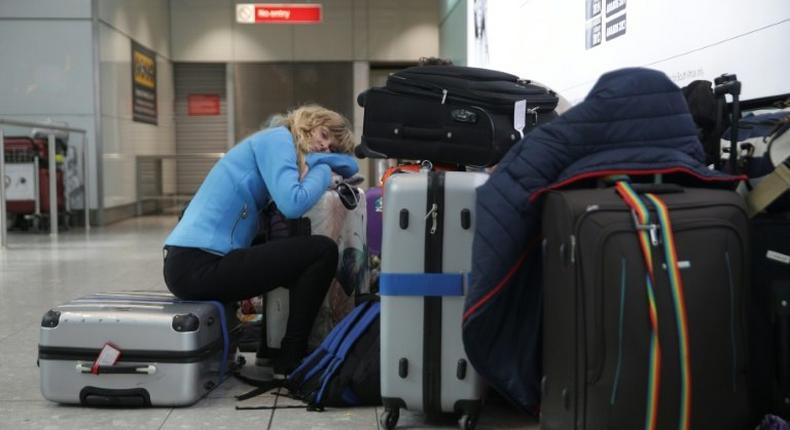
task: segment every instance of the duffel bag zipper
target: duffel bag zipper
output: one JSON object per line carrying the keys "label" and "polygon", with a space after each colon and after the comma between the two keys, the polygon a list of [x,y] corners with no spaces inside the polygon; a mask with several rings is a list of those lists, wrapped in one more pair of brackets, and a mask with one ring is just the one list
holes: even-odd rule
{"label": "duffel bag zipper", "polygon": [[457,79],[461,79],[478,82],[486,82],[503,81],[523,83],[530,83],[533,81],[526,79],[521,79],[514,75],[502,72],[496,76],[487,78],[478,76],[434,73],[431,71],[420,71],[412,69],[413,70],[396,72],[396,76],[399,78],[411,78],[428,76]]}
{"label": "duffel bag zipper", "polygon": [[[440,96],[435,92],[439,92],[441,96],[441,104],[445,104],[449,95],[450,100],[465,103],[476,103],[486,100],[466,98],[457,96],[450,96],[449,90],[437,85],[427,82],[415,82],[414,80],[399,76],[391,75],[390,78],[402,81],[412,88],[421,88],[426,90],[425,96]],[[556,105],[557,97],[548,90],[544,92],[524,95],[524,99],[527,99],[529,105],[535,105],[536,112],[548,112],[553,111]],[[493,103],[485,101],[491,105],[507,109],[512,108],[512,103]]]}

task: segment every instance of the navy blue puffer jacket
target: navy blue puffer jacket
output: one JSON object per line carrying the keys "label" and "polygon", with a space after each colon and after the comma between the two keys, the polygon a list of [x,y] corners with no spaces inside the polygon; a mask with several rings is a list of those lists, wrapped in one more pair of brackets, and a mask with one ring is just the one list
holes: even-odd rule
{"label": "navy blue puffer jacket", "polygon": [[704,165],[704,153],[684,97],[678,87],[661,72],[639,68],[628,68],[604,74],[583,101],[550,123],[535,130],[508,152],[485,185],[478,189],[476,210],[477,218],[473,249],[473,268],[470,287],[465,304],[463,338],[467,355],[477,371],[500,392],[524,410],[533,411],[540,401],[542,296],[541,289],[540,224],[541,212],[539,196],[545,191],[592,178],[615,174],[665,174],[671,178],[729,187],[738,179],[707,169]]}

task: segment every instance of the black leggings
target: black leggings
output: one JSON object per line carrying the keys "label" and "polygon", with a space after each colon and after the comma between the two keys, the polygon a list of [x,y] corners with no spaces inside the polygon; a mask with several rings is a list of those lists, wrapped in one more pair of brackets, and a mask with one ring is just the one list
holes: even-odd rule
{"label": "black leggings", "polygon": [[277,287],[289,288],[289,313],[285,335],[282,341],[282,348],[291,350],[292,354],[302,355],[306,350],[307,341],[316,316],[335,274],[338,261],[338,249],[335,242],[324,236],[307,236],[277,240],[246,248],[234,250],[222,257],[196,248],[168,246],[164,264],[164,276],[166,285],[175,296],[187,300],[216,300],[222,302],[233,302],[260,295]]}

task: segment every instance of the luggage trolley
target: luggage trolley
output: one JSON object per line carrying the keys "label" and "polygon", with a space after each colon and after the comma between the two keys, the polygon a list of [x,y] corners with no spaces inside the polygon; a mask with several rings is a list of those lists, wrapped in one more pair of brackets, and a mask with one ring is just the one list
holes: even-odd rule
{"label": "luggage trolley", "polygon": [[[6,189],[6,208],[11,227],[26,230],[30,229],[37,231],[48,228],[49,222],[49,180],[47,139],[34,132],[33,137],[21,136],[6,137],[4,141],[5,160],[7,164],[4,185]],[[59,214],[59,225],[65,228],[69,227],[70,210],[68,201],[65,197],[64,174],[64,162],[68,153],[68,147],[63,136],[56,136],[56,179],[57,203]]]}

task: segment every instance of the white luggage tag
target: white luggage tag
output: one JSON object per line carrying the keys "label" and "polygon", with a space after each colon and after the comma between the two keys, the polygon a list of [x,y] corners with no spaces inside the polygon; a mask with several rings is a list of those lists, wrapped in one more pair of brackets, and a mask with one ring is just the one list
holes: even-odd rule
{"label": "white luggage tag", "polygon": [[780,263],[786,264],[790,264],[790,255],[786,255],[782,253],[771,250],[768,250],[766,254],[766,258]]}
{"label": "white luggage tag", "polygon": [[111,366],[115,364],[120,357],[121,351],[111,343],[107,342],[103,347],[99,354],[97,358],[94,362],[91,368],[91,373],[98,374],[98,370],[100,366]]}
{"label": "white luggage tag", "polygon": [[527,101],[524,99],[514,103],[514,118],[513,125],[514,129],[518,131],[521,139],[523,139],[524,135],[524,130],[526,123],[526,107]]}

